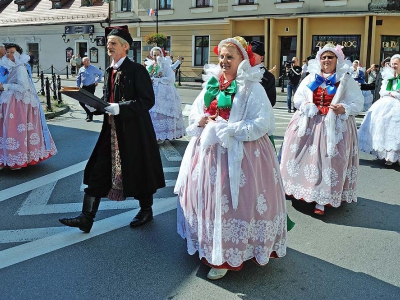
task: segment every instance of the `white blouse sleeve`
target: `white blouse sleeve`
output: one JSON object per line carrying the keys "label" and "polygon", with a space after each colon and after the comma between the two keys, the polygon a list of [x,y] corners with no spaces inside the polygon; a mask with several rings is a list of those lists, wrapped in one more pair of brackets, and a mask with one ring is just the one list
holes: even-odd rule
{"label": "white blouse sleeve", "polygon": [[6,84],[3,85],[4,91],[13,90],[11,91],[16,91],[22,93],[31,89],[31,85],[29,76],[26,67],[23,65],[19,65],[12,71],[10,73]]}
{"label": "white blouse sleeve", "polygon": [[[247,110],[244,119],[238,122],[228,123],[226,130],[227,134],[240,141],[253,141],[258,139],[267,134],[272,135],[275,129],[275,123],[272,106],[261,84],[257,83],[253,83],[247,101]],[[222,138],[220,133],[219,136]]]}
{"label": "white blouse sleeve", "polygon": [[352,115],[358,115],[361,111],[363,108],[364,101],[364,97],[360,88],[358,84],[353,78],[348,75],[347,82],[346,90],[344,92],[343,99],[341,103],[345,109],[345,113],[347,116]]}
{"label": "white blouse sleeve", "polygon": [[308,86],[306,85],[310,82],[311,76],[315,76],[310,74],[302,80],[299,85],[293,98],[294,106],[295,108],[299,109],[302,104],[308,102],[310,101],[307,98],[307,94],[309,90]]}
{"label": "white blouse sleeve", "polygon": [[206,115],[204,112],[204,95],[206,90],[204,88],[199,95],[196,98],[192,105],[188,120],[189,121],[189,125],[186,130],[187,134],[193,136],[199,136],[204,128],[202,127],[198,127],[198,124],[202,118]]}

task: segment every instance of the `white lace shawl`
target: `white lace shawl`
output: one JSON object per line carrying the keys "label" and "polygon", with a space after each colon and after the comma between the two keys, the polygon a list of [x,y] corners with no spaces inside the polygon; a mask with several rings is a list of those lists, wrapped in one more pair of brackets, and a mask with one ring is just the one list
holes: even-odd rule
{"label": "white lace shawl", "polygon": [[[272,107],[264,89],[259,82],[261,80],[263,73],[259,68],[252,68],[247,60],[243,60],[238,68],[236,80],[238,89],[233,101],[229,119],[228,122],[219,116],[214,123],[208,123],[206,127],[197,127],[198,123],[204,116],[204,105],[205,83],[202,91],[193,103],[189,117],[189,125],[186,131],[188,134],[193,136],[186,150],[181,166],[174,192],[179,194],[179,191],[184,185],[190,170],[190,161],[194,145],[198,137],[201,136],[201,152],[199,160],[201,160],[208,146],[219,143],[222,146],[221,151],[228,151],[228,158],[230,185],[233,209],[237,209],[238,201],[241,162],[243,158],[243,141],[255,141],[267,134],[272,135],[275,129],[275,122]],[[219,79],[222,73],[219,65],[206,65],[204,69],[206,73],[203,77],[206,82],[213,76]],[[221,170],[221,164],[219,160],[218,165],[217,181]],[[222,195],[217,195],[216,199],[220,200]],[[202,178],[198,178],[199,182],[202,182]],[[215,207],[219,207],[218,202]],[[201,169],[199,174],[202,174]]]}
{"label": "white lace shawl", "polygon": [[390,67],[384,67],[382,70],[382,79],[383,77],[381,88],[379,93],[381,97],[388,96],[390,92],[392,96],[393,97],[397,99],[400,100],[400,90],[392,91],[387,91],[386,89],[388,82],[388,80],[394,77],[394,69]]}
{"label": "white lace shawl", "polygon": [[[343,114],[336,116],[332,110],[329,111],[325,119],[325,123],[327,135],[327,151],[328,156],[334,156],[336,152],[336,146],[343,137],[343,132],[346,131],[346,126],[345,122],[350,115],[356,115],[362,110],[364,99],[362,93],[358,84],[347,72],[349,65],[344,64],[340,67],[338,63],[336,74],[340,84],[334,97],[332,100],[331,104],[336,104],[341,103],[345,109],[345,114]],[[298,136],[300,137],[305,135],[307,128],[308,119],[313,117],[319,112],[316,106],[313,102],[313,93],[306,85],[315,80],[315,74],[320,74],[320,69],[319,64],[317,68],[312,64],[311,65],[310,74],[303,80],[301,82],[294,97],[294,104],[298,111],[299,117],[296,129],[298,128]]]}
{"label": "white lace shawl", "polygon": [[15,62],[12,61],[5,56],[1,57],[0,64],[1,65],[8,69],[10,73],[7,80],[7,83],[3,85],[4,91],[0,97],[0,103],[4,103],[8,102],[11,98],[11,94],[14,93],[17,100],[20,101],[20,100],[27,104],[31,104],[34,108],[39,104],[36,97],[36,91],[28,74],[27,69],[25,65],[29,60],[29,56],[25,54],[14,53]]}
{"label": "white lace shawl", "polygon": [[[153,83],[153,85],[166,84],[170,85],[174,85],[175,81],[175,74],[171,67],[172,62],[169,56],[165,57],[160,57],[160,55],[157,59],[157,65],[159,65],[159,69],[157,74],[153,75],[162,74],[158,77],[152,77]],[[154,60],[149,60],[147,68],[148,70],[150,66],[154,64]]]}

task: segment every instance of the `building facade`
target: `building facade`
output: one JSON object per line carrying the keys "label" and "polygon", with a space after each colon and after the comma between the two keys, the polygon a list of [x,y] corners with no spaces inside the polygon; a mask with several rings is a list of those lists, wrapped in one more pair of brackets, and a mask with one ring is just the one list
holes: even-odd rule
{"label": "building facade", "polygon": [[[374,63],[379,63],[385,57],[399,52],[400,33],[398,29],[400,24],[400,8],[392,3],[400,1],[365,0],[202,0],[117,0],[112,2],[111,19],[112,25],[127,24],[135,41],[130,54],[136,61],[142,61],[151,47],[144,42],[146,35],[156,31],[169,37],[167,48],[175,57],[181,54],[185,59],[181,68],[183,75],[189,77],[200,77],[204,63],[216,63],[218,61],[213,49],[222,38],[239,35],[249,40],[264,41],[266,51],[265,64],[269,67],[276,65],[279,73],[284,62],[295,56],[301,60],[314,53],[327,42],[343,45],[344,54],[352,60],[358,59],[364,66]],[[148,14],[158,9],[158,16]]]}
{"label": "building facade", "polygon": [[70,58],[74,55],[80,54],[81,57],[88,56],[93,64],[104,69],[107,63],[105,59],[105,53],[104,27],[109,25],[109,4],[98,0],[4,0],[0,0],[0,43],[15,43],[21,46],[26,53],[30,52],[35,56],[34,74],[38,69],[50,74],[52,65],[56,74],[65,74]]}
{"label": "building facade", "polygon": [[148,45],[145,41],[146,35],[157,32],[165,34],[169,40],[165,47],[175,58],[179,55],[185,57],[181,68],[183,76],[190,78],[200,78],[204,64],[218,62],[213,50],[221,39],[238,35],[245,37],[248,41],[257,40],[264,42],[266,51],[265,64],[269,67],[276,65],[278,70],[275,74],[278,78],[284,62],[295,56],[301,60],[314,53],[327,42],[331,42],[342,45],[345,53],[351,60],[358,59],[365,66],[382,61],[384,57],[399,53],[400,33],[398,29],[400,24],[400,1],[396,0],[49,0],[0,0],[0,43],[14,42],[20,45],[26,52],[31,51],[36,59],[36,65],[42,70],[47,70],[53,65],[56,70],[64,70],[71,56],[79,54],[90,57],[93,64],[104,69],[109,63],[106,53],[105,36],[105,26],[128,25],[134,41],[128,54],[130,58],[141,63],[153,45]]}

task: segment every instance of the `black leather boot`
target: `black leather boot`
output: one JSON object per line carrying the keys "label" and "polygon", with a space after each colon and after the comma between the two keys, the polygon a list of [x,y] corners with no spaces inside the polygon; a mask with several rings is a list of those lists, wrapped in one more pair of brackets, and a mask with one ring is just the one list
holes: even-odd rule
{"label": "black leather boot", "polygon": [[134,218],[130,223],[130,227],[134,228],[137,227],[144,225],[144,224],[153,219],[153,214],[151,206],[150,208],[141,208],[137,215]]}
{"label": "black leather boot", "polygon": [[77,227],[85,233],[89,233],[92,227],[100,202],[101,198],[99,197],[92,197],[85,194],[82,207],[82,213],[78,216],[74,218],[63,218],[58,220],[65,225],[71,227]]}

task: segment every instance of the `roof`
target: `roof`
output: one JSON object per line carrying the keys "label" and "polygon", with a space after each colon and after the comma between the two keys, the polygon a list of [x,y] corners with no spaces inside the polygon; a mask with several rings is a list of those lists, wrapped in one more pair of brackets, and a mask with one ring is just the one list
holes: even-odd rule
{"label": "roof", "polygon": [[62,8],[58,9],[52,9],[52,1],[46,0],[38,0],[37,3],[32,5],[22,12],[18,11],[18,5],[13,2],[2,5],[2,3],[9,1],[0,1],[0,27],[43,25],[54,24],[86,23],[103,22],[108,18],[109,12],[109,4],[98,1],[93,4],[93,6],[81,6],[83,0],[72,0],[64,4]]}

